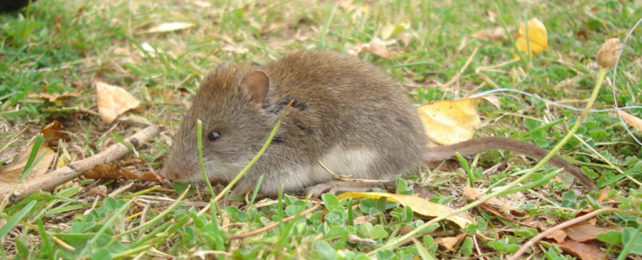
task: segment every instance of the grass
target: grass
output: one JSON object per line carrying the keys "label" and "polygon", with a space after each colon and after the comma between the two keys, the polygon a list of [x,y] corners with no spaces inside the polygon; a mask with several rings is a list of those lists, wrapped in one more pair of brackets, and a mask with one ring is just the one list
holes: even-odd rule
{"label": "grass", "polygon": [[[574,1],[527,2],[407,1],[354,2],[298,1],[260,2],[248,1],[55,1],[38,1],[20,12],[0,15],[0,148],[0,162],[8,160],[28,145],[39,130],[54,120],[62,122],[71,139],[58,146],[57,153],[77,160],[95,154],[114,141],[114,134],[127,137],[139,126],[133,121],[122,121],[106,126],[96,114],[95,93],[91,83],[98,80],[124,87],[145,104],[133,113],[165,128],[155,140],[140,150],[140,162],[132,164],[133,156],[115,164],[141,172],[160,169],[170,139],[202,77],[222,61],[237,63],[268,62],[296,49],[329,49],[346,53],[376,37],[385,37],[387,28],[402,28],[389,39],[401,39],[389,47],[400,54],[386,59],[366,52],[359,56],[372,62],[404,84],[415,102],[460,98],[470,94],[501,87],[523,90],[576,108],[584,105],[596,80],[595,53],[607,37],[623,37],[642,15],[642,4],[632,1]],[[0,218],[2,234],[2,258],[94,258],[209,257],[253,259],[258,258],[367,259],[409,259],[415,256],[443,258],[504,258],[537,233],[572,218],[589,208],[616,207],[641,214],[641,149],[626,132],[614,112],[592,112],[560,153],[595,179],[598,189],[589,192],[568,183],[563,175],[529,189],[501,197],[525,213],[512,222],[479,207],[469,211],[478,223],[463,231],[443,221],[411,243],[367,255],[429,220],[396,203],[370,199],[338,201],[331,193],[322,196],[323,207],[289,221],[281,221],[314,206],[316,202],[284,193],[275,198],[252,198],[249,204],[237,200],[223,209],[213,204],[207,212],[199,213],[210,197],[205,189],[187,193],[187,198],[176,200],[181,192],[141,181],[110,199],[89,193],[94,187],[105,186],[110,193],[130,182],[126,180],[77,180],[54,191],[37,193],[3,209]],[[432,201],[458,208],[467,203],[460,190],[471,183],[482,189],[505,186],[531,165],[517,156],[491,151],[469,159],[466,169],[453,162],[397,180],[397,193],[418,193]],[[547,150],[555,146],[579,117],[579,112],[547,104],[538,99],[513,93],[496,94],[502,109],[485,102],[478,107],[485,125],[477,135],[500,135],[533,142]],[[535,16],[545,23],[549,35],[549,50],[522,61],[511,62],[514,50],[509,40],[474,39],[473,33],[502,26],[502,22],[510,29]],[[639,216],[609,212],[596,220],[599,226],[620,226],[623,231],[607,233],[595,243],[612,258],[629,254],[632,259],[639,258]],[[639,106],[642,94],[641,40],[638,27],[624,49],[617,76],[617,101],[620,106]],[[570,259],[553,240],[535,245],[529,253],[539,258]],[[165,33],[146,33],[148,29],[165,22],[193,22],[193,28]],[[595,108],[609,108],[615,103],[609,83],[599,92]],[[64,94],[82,91],[80,96],[51,102],[28,96],[32,93]],[[277,222],[277,228],[242,239],[228,239],[229,235],[253,231]],[[440,87],[457,75],[476,47],[480,49],[454,84]],[[464,234],[451,250],[444,248],[442,240]],[[535,182],[555,171],[546,167],[532,178]],[[508,166],[482,174],[486,170],[507,161]],[[641,109],[629,109],[629,113],[642,118]],[[144,46],[151,45],[156,51],[147,51]]]}

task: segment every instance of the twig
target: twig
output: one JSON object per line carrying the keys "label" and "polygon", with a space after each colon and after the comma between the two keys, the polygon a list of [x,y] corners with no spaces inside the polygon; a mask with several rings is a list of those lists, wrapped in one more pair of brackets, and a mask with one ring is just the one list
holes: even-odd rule
{"label": "twig", "polygon": [[[120,142],[109,147],[103,151],[97,154],[79,161],[71,163],[61,168],[44,175],[40,178],[29,181],[19,185],[16,190],[11,196],[10,200],[15,202],[25,197],[38,190],[52,190],[57,186],[65,183],[77,177],[85,171],[98,164],[103,163],[108,163],[117,159],[127,154],[130,150]],[[148,126],[148,127],[124,140],[124,142],[131,143],[135,148],[146,142],[153,136],[158,133],[159,128],[155,126]],[[1,191],[0,194],[5,195],[6,191]]]}
{"label": "twig", "polygon": [[281,221],[270,224],[254,231],[238,234],[234,234],[226,236],[231,240],[234,239],[240,239],[248,237],[254,236],[267,231],[275,227],[284,222],[287,222],[292,220],[297,217],[310,213],[318,208],[321,204],[322,203],[317,202],[317,204],[306,210],[301,212],[301,213],[296,215],[285,218]]}
{"label": "twig", "polygon": [[537,242],[551,233],[555,231],[560,230],[587,220],[596,216],[602,213],[613,211],[627,214],[632,212],[620,209],[612,208],[603,208],[591,212],[587,214],[577,218],[569,220],[558,225],[554,227],[550,228],[543,232],[532,238],[527,242],[515,253],[508,258],[508,260],[515,260],[519,258],[526,250]]}

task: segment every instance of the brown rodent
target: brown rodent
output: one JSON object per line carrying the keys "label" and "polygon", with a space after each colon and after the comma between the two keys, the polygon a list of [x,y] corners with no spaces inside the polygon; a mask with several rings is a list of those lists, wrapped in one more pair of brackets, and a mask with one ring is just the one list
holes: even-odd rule
{"label": "brown rodent", "polygon": [[[289,102],[293,103],[271,144],[263,155],[237,184],[235,190],[236,194],[248,191],[255,186],[260,176],[264,176],[260,192],[266,194],[276,194],[282,185],[285,192],[308,188],[309,193],[318,194],[326,191],[359,190],[369,186],[338,181],[318,165],[319,161],[336,173],[360,179],[390,179],[395,175],[418,170],[422,162],[448,159],[458,150],[463,156],[490,149],[502,149],[511,150],[540,158],[546,151],[530,144],[506,138],[494,137],[477,139],[452,146],[427,148],[423,127],[415,109],[400,85],[376,67],[355,57],[326,51],[306,51],[291,54],[282,59],[263,66],[232,65],[222,64],[203,81],[174,139],[161,174],[170,180],[199,182],[202,178],[197,156],[196,123],[200,118],[203,125],[203,153],[205,169],[211,181],[229,182],[253,158],[267,138],[278,118]],[[557,157],[552,163],[567,170],[588,186],[592,182],[574,166]]]}

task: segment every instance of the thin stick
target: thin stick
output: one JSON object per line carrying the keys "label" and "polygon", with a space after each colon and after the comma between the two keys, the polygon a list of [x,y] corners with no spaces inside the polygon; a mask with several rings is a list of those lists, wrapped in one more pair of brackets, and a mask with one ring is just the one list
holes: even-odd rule
{"label": "thin stick", "polygon": [[613,211],[628,214],[634,213],[635,212],[620,209],[612,208],[603,208],[591,212],[587,214],[580,217],[569,220],[558,225],[548,229],[532,238],[528,241],[515,253],[508,258],[508,260],[515,260],[519,258],[526,250],[537,242],[551,233],[555,231],[560,230],[587,220],[592,218],[600,214]]}
{"label": "thin stick", "polygon": [[[10,201],[15,202],[25,197],[38,190],[52,190],[57,186],[65,183],[77,177],[85,171],[98,164],[103,163],[108,163],[118,159],[127,154],[130,150],[120,142],[111,146],[99,153],[79,161],[73,162],[61,168],[44,175],[40,178],[28,181],[18,186],[15,192],[11,196]],[[135,148],[146,142],[153,136],[157,134],[160,129],[156,126],[148,126],[148,127],[124,140],[126,143],[131,143]],[[0,196],[7,195],[5,191],[0,191]]]}

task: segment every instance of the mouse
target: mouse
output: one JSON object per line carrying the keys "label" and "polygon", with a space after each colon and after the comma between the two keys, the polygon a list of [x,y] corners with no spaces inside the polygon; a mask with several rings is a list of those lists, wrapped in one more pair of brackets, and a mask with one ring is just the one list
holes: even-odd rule
{"label": "mouse", "polygon": [[[374,65],[357,57],[336,52],[318,51],[297,51],[265,65],[230,65],[224,62],[206,76],[193,98],[191,107],[186,113],[169,149],[161,175],[170,181],[203,182],[198,158],[196,124],[199,119],[202,123],[202,147],[204,166],[208,179],[214,183],[229,183],[250,161],[261,148],[281,114],[290,106],[268,149],[235,186],[233,194],[239,195],[254,189],[260,177],[264,176],[258,192],[267,195],[277,194],[282,188],[285,193],[306,190],[309,195],[317,196],[325,192],[362,191],[370,189],[372,184],[340,181],[321,167],[320,162],[333,172],[357,179],[389,180],[400,174],[417,172],[424,162],[449,160],[458,152],[465,156],[492,149],[510,150],[538,159],[546,155],[547,151],[532,144],[503,137],[489,137],[477,138],[452,145],[429,148],[422,123],[415,108],[402,85]],[[591,186],[592,182],[579,168],[557,156],[550,163],[569,172],[585,185]]]}

